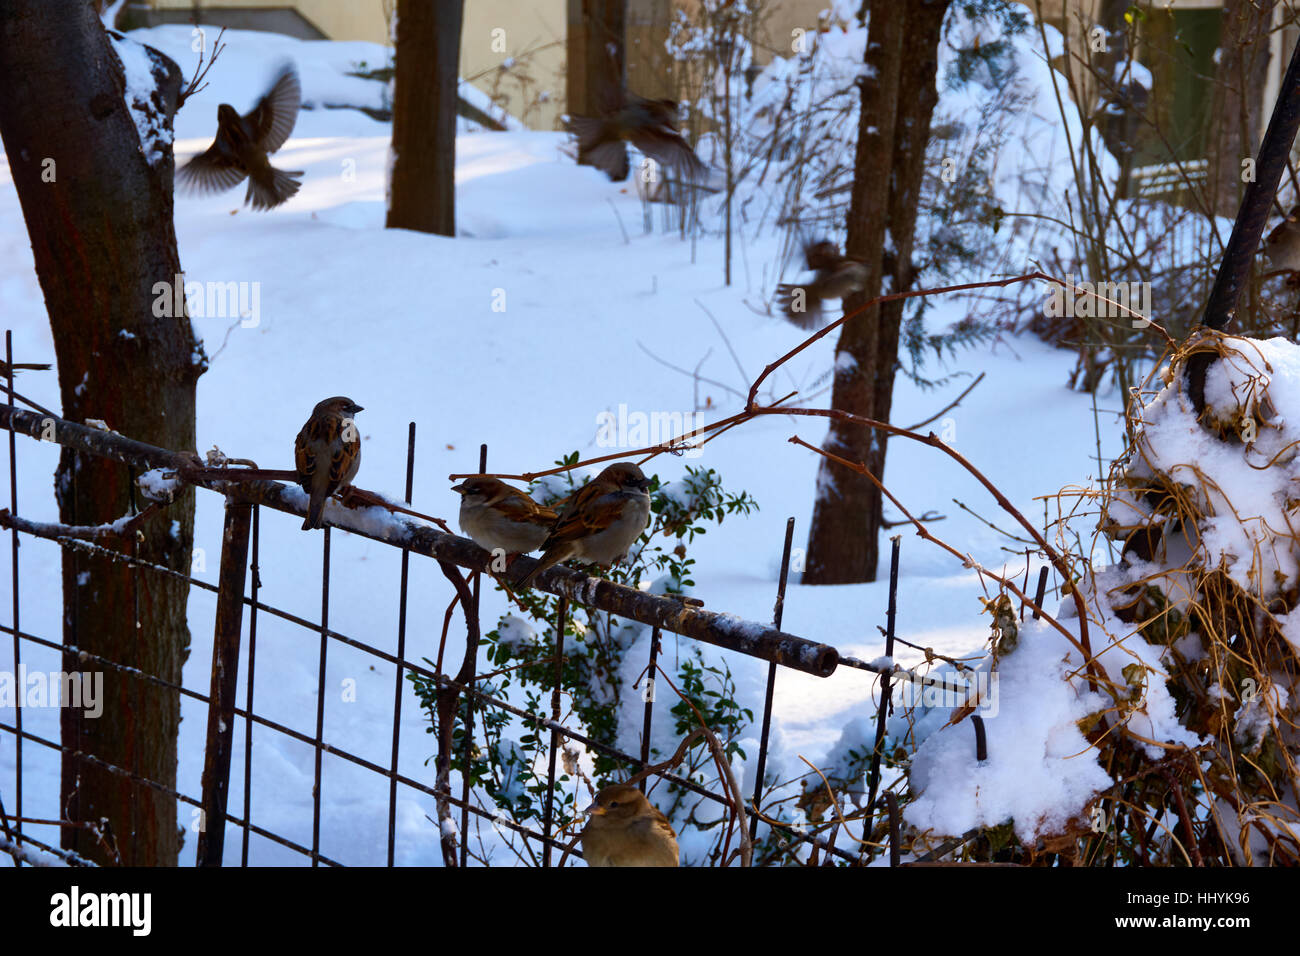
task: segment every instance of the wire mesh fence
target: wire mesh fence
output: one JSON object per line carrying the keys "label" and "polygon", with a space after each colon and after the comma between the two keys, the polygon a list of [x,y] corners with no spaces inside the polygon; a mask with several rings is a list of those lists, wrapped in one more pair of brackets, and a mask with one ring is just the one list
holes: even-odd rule
{"label": "wire mesh fence", "polygon": [[[704,609],[698,600],[651,594],[557,566],[541,574],[535,586],[559,596],[549,714],[524,708],[491,692],[477,681],[480,583],[492,556],[469,540],[402,517],[387,521],[337,508],[328,513],[321,548],[320,616],[316,621],[263,600],[261,526],[265,512],[306,513],[295,488],[233,466],[207,467],[189,456],[134,441],[116,433],[63,420],[14,393],[11,355],[7,404],[0,405],[0,422],[9,432],[9,507],[0,513],[0,525],[10,530],[12,564],[10,624],[0,629],[10,636],[14,673],[22,672],[24,645],[62,653],[65,659],[127,675],[143,694],[174,694],[207,710],[201,793],[189,793],[25,727],[20,694],[12,723],[0,719],[0,738],[7,738],[15,754],[12,787],[11,813],[0,799],[0,822],[9,848],[27,843],[77,866],[88,861],[59,845],[58,829],[88,828],[111,862],[122,838],[94,822],[24,816],[24,751],[39,747],[188,805],[196,819],[196,865],[250,864],[250,839],[257,836],[316,866],[342,864],[321,847],[325,757],[387,783],[386,864],[399,861],[398,796],[411,793],[433,799],[438,808],[437,831],[445,865],[467,865],[473,819],[541,850],[530,857],[546,868],[582,854],[561,827],[555,800],[563,744],[569,740],[641,777],[657,777],[716,806],[726,820],[719,863],[747,862],[763,821],[764,789],[777,676],[786,669],[826,679],[842,665],[880,676],[892,669],[840,654],[834,647],[781,631],[795,519],[788,520],[771,626]],[[572,603],[600,609],[651,628],[646,674],[655,678],[665,633],[768,661],[753,792],[744,796],[722,766],[715,787],[705,786],[671,762],[651,763],[650,732],[656,706],[655,694],[645,694],[639,753],[627,753],[565,723],[561,705],[561,666],[565,660],[565,626]],[[125,663],[24,630],[20,597],[20,534],[121,564],[133,575],[170,577],[216,596],[208,693]],[[131,530],[162,506],[156,503],[111,526],[79,527],[33,521],[20,515],[17,495],[19,433],[84,454],[114,458],[136,475],[152,468],[225,497],[220,572],[216,583],[132,555]],[[475,800],[468,772],[452,787],[452,724],[459,732],[464,768],[475,742],[475,714],[508,714],[549,737],[544,811],[540,827],[517,823]],[[343,632],[330,624],[331,526],[401,550],[394,651]],[[391,725],[385,761],[342,746],[326,732],[326,662],[341,647],[393,668]],[[458,673],[413,659],[408,640],[411,560],[434,560],[461,606],[466,630],[466,662]],[[310,733],[267,711],[266,689],[286,677],[258,669],[258,628],[269,619],[318,636],[314,725]],[[257,779],[252,761],[256,739],[264,734],[295,742],[313,751],[311,837],[287,835],[274,813],[256,821]],[[404,691],[412,675],[437,688],[440,747],[431,781],[399,770]],[[809,846],[843,864],[864,863],[866,847],[849,852],[817,827],[780,827],[783,843]],[[878,730],[871,769],[868,811],[889,817],[889,833],[898,834],[898,805],[889,791],[878,798],[883,738]],[[898,549],[895,538],[887,626],[887,656],[893,652]],[[413,489],[416,427],[407,436],[406,509]],[[519,580],[534,566],[532,559],[520,557],[503,577]],[[882,731],[891,700],[888,676],[881,689],[878,726]],[[232,762],[238,749],[243,753],[237,791],[231,792]],[[30,412],[16,407],[16,399],[34,407]],[[904,679],[931,681],[905,672]],[[1047,575],[1039,581],[1039,604]],[[889,855],[897,866],[898,846]]]}

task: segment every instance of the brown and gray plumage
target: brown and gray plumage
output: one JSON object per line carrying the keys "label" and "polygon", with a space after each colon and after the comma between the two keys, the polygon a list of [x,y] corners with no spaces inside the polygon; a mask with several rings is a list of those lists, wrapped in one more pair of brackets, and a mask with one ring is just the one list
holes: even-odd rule
{"label": "brown and gray plumage", "polygon": [[815,273],[814,278],[808,283],[778,285],[777,302],[788,320],[800,328],[809,330],[821,327],[825,320],[823,305],[824,300],[839,299],[865,288],[868,278],[867,266],[860,261],[843,256],[833,242],[822,240],[805,246],[805,260],[808,268]]}
{"label": "brown and gray plumage", "polygon": [[647,489],[650,483],[638,466],[632,463],[612,464],[569,498],[550,533],[541,546],[544,552],[536,567],[519,583],[529,587],[540,572],[562,561],[573,559],[581,563],[610,566],[623,559],[649,523],[650,501]]}
{"label": "brown and gray plumage", "polygon": [[509,555],[531,552],[541,547],[558,517],[556,512],[538,504],[527,494],[497,479],[488,477],[473,477],[451,488],[462,496],[459,514],[459,526],[473,541],[489,551],[500,549]]}
{"label": "brown and gray plumage", "polygon": [[1278,225],[1271,230],[1265,239],[1265,253],[1272,271],[1300,271],[1300,206],[1295,206]]}
{"label": "brown and gray plumage", "polygon": [[321,511],[326,500],[337,491],[350,486],[359,469],[361,454],[361,440],[354,421],[355,414],[363,409],[347,397],[337,396],[322,401],[316,405],[310,417],[298,434],[295,445],[295,464],[299,484],[310,497],[308,515],[302,526],[303,531],[321,527]]}
{"label": "brown and gray plumage", "polygon": [[285,64],[269,91],[247,115],[241,116],[229,103],[218,106],[218,129],[213,145],[176,171],[177,182],[189,191],[200,194],[221,192],[236,187],[246,176],[249,180],[245,203],[257,210],[271,209],[283,203],[297,192],[301,183],[292,177],[304,175],[302,171],[288,172],[271,167],[268,155],[278,150],[291,135],[301,103],[301,90],[296,72],[291,64]]}
{"label": "brown and gray plumage", "polygon": [[617,784],[603,788],[586,812],[591,816],[581,834],[583,856],[589,867],[679,866],[679,849],[675,833],[666,817],[652,805],[635,785]]}
{"label": "brown and gray plumage", "polygon": [[647,99],[623,90],[619,102],[599,117],[571,116],[567,124],[567,129],[577,137],[580,159],[604,171],[611,180],[621,180],[627,176],[628,170],[624,142],[629,143],[664,167],[674,170],[681,176],[693,180],[699,179],[705,171],[705,166],[679,132],[676,119],[678,104],[670,99]]}

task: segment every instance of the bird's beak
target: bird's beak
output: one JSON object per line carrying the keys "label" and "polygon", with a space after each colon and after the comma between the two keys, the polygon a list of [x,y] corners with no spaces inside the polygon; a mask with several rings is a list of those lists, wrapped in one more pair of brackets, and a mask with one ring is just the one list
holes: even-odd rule
{"label": "bird's beak", "polygon": [[465,494],[465,488],[463,483],[451,486],[451,490],[460,494]]}
{"label": "bird's beak", "polygon": [[600,816],[605,814],[605,810],[595,802],[594,802],[584,810],[584,813],[590,816]]}
{"label": "bird's beak", "polygon": [[354,406],[354,413],[364,410],[364,407],[357,405],[358,406]]}

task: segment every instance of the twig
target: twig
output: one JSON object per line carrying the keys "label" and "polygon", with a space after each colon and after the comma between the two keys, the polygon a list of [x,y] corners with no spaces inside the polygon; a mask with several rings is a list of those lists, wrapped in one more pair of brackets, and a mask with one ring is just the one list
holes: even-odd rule
{"label": "twig", "polygon": [[709,310],[703,304],[697,297],[694,301],[708,317],[724,342],[743,380],[748,380],[749,376],[745,371],[741,362],[729,339],[722,328],[720,324]]}
{"label": "twig", "polygon": [[622,233],[625,245],[630,245],[630,239],[622,221],[621,216],[612,200],[607,198],[607,201],[613,210]]}
{"label": "twig", "polygon": [[[668,686],[686,703],[695,714],[701,730],[709,743],[715,762],[718,766],[720,779],[730,796],[739,829],[739,852],[742,867],[752,867],[752,845],[749,838],[749,828],[744,807],[744,800],[730,763],[726,757],[725,752],[713,731],[708,727],[696,705],[678,689],[660,665],[656,663],[655,667],[663,677]],[[724,858],[724,866],[728,862]]]}
{"label": "twig", "polygon": [[[190,96],[197,94],[208,86],[204,79],[224,48],[222,37],[226,29],[222,26],[213,44],[212,53],[205,66],[204,61],[205,49],[200,49],[199,56],[194,75],[179,95],[176,108],[178,112]],[[205,40],[205,35],[200,28],[200,32]]]}
{"label": "twig", "polygon": [[915,431],[936,420],[950,410],[958,406],[963,399],[983,380],[986,374],[985,372],[981,372],[977,378],[951,403],[929,418],[913,425],[907,426],[907,430]]}

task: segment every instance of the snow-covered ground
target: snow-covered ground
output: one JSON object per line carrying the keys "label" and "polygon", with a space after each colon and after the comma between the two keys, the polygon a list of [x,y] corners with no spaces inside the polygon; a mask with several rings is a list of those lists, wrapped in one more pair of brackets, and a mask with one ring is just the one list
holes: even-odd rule
{"label": "snow-covered ground", "polygon": [[[198,444],[271,467],[291,467],[293,438],[319,398],[344,393],[364,406],[361,486],[402,497],[408,421],[418,422],[414,506],[453,521],[458,503],[446,475],[475,470],[480,442],[488,443],[490,471],[540,470],[573,449],[594,456],[598,416],[605,411],[694,412],[695,382],[648,357],[645,351],[731,387],[699,386],[708,421],[737,411],[748,379],[802,340],[798,329],[749,307],[771,298],[778,238],[745,239],[736,250],[732,287],[723,286],[723,241],[644,231],[636,191],[566,157],[561,133],[466,133],[457,138],[457,238],[383,229],[389,127],[353,109],[304,109],[275,166],[305,171],[301,192],[282,208],[263,215],[242,208],[243,188],[203,200],[177,196],[175,225],[187,280],[259,283],[257,322],[205,317],[193,320],[213,363],[198,385]],[[1028,514],[1041,522],[1044,496],[1096,477],[1093,403],[1064,385],[1073,357],[1026,337],[1007,337],[951,360],[944,371],[988,378],[934,426]],[[818,420],[771,417],[729,431],[694,461],[663,457],[651,466],[665,480],[681,476],[687,463],[715,467],[729,490],[750,492],[762,510],[729,520],[694,543],[696,591],[712,609],[770,622],[786,517],[796,517],[796,547],[806,544],[818,459],[786,439],[821,440],[825,427]],[[292,44],[308,103],[331,103],[349,65],[381,51],[228,34],[229,49],[176,120],[176,152],[182,158],[210,144],[219,101],[248,110]],[[909,642],[958,656],[978,651],[990,636],[976,573],[903,529],[898,630]],[[1009,523],[977,483],[945,457],[911,442],[894,443],[883,479],[913,513],[941,512],[935,531],[989,567],[1024,568],[1013,543],[956,506],[956,498],[1005,528]],[[777,681],[771,767],[792,777],[825,758],[848,723],[874,714],[872,675],[844,668],[826,681],[783,671]],[[338,533],[333,541],[330,627],[376,645],[396,649],[399,552],[370,541]],[[394,676],[390,666],[335,643],[328,650],[326,740],[387,766]],[[787,593],[783,629],[868,660],[883,654],[886,584],[806,588],[795,582]],[[388,781],[326,755],[323,785],[322,853],[350,864],[384,862]],[[52,343],[18,199],[0,158],[0,307],[19,361],[53,361]],[[258,627],[257,708],[310,736],[315,728],[318,636],[262,615]],[[310,845],[312,748],[255,729],[253,821]],[[266,512],[261,526],[261,600],[314,620],[320,612],[320,534],[304,534],[289,517]],[[23,629],[53,639],[60,635],[59,548],[25,537],[21,549]],[[408,656],[432,656],[450,590],[431,561],[412,561]],[[19,512],[31,518],[54,520],[55,446],[19,439]],[[401,787],[398,808],[398,863],[427,865],[440,859],[432,799]],[[36,817],[56,814],[59,755],[29,742],[24,748],[25,808]],[[408,689],[401,724],[401,772],[432,784],[428,723]],[[185,684],[207,693],[214,603],[212,595],[195,589],[189,606],[193,643]],[[182,708],[180,790],[199,795],[206,711],[187,699]],[[833,363],[833,335],[795,358],[773,379],[773,390],[809,392]],[[926,419],[966,388],[969,377],[925,393],[899,377],[893,418],[903,424]],[[200,493],[194,534],[204,562],[195,575],[216,583],[223,502]],[[730,655],[740,702],[760,712],[766,664]],[[187,28],[162,28],[133,34],[193,68]],[[27,372],[19,389],[50,408],[60,407],[55,373]],[[254,836],[251,862],[297,864],[303,857]],[[967,303],[953,297],[936,301],[930,320],[936,328],[964,316]],[[57,711],[26,710],[26,728],[57,740]],[[1100,415],[1100,442],[1107,459],[1121,452],[1116,415]],[[0,788],[12,789],[14,750],[10,735],[0,735]],[[26,645],[22,658],[29,669],[58,670],[58,655]],[[242,792],[243,725],[235,733],[232,794]],[[507,608],[499,593],[488,590],[482,611],[485,629]],[[9,606],[9,551],[0,558],[0,606]],[[0,669],[12,669],[10,644],[0,640]],[[922,655],[903,647],[895,659],[914,664]],[[703,309],[716,316],[736,359]],[[344,701],[345,682],[355,682],[355,701]]]}

